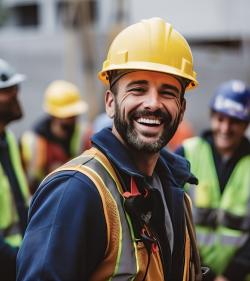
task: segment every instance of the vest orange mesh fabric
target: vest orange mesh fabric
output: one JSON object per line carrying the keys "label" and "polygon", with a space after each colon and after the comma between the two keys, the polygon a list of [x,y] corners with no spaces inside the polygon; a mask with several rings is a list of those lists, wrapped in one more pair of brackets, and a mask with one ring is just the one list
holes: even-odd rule
{"label": "vest orange mesh fabric", "polygon": [[104,258],[91,277],[90,280],[95,281],[100,281],[107,280],[111,277],[115,270],[116,262],[118,253],[120,232],[122,230],[120,229],[119,214],[116,205],[116,203],[112,197],[110,193],[103,183],[93,171],[83,166],[77,167],[72,170],[77,170],[83,173],[89,177],[93,182],[98,190],[102,200],[105,218],[107,226],[107,245]]}
{"label": "vest orange mesh fabric", "polygon": [[[157,247],[156,251],[151,253],[150,262],[150,263],[145,281],[154,281],[159,280],[157,281],[162,281],[164,280],[164,276],[163,271],[161,260],[158,248]],[[135,280],[138,281],[142,281],[145,274],[146,268],[148,261],[148,256],[147,251],[143,243],[144,242],[138,242],[137,245],[137,251],[139,266],[139,271]]]}
{"label": "vest orange mesh fabric", "polygon": [[[115,271],[117,257],[119,253],[120,235],[121,228],[119,212],[115,201],[108,189],[104,184],[102,180],[96,172],[86,166],[79,164],[74,164],[74,160],[56,170],[56,171],[65,170],[76,170],[88,176],[94,183],[101,197],[103,206],[104,214],[107,225],[107,245],[105,253],[105,257],[91,277],[90,280],[95,281],[104,281],[110,279]],[[163,281],[164,279],[162,264],[158,248],[151,253],[150,263],[147,275],[144,281]],[[137,242],[137,254],[139,269],[134,280],[139,281],[143,279],[146,270],[148,259],[148,254],[144,245],[142,242]],[[93,158],[99,158],[112,175],[113,179],[119,184],[118,189],[121,194],[122,191],[116,173],[106,157],[101,152],[94,148],[89,149],[91,150],[86,151],[81,155],[84,157],[93,156]],[[186,231],[185,256],[185,265],[183,281],[200,280],[198,277],[196,280],[195,274],[190,274],[190,251],[191,243],[188,228]]]}

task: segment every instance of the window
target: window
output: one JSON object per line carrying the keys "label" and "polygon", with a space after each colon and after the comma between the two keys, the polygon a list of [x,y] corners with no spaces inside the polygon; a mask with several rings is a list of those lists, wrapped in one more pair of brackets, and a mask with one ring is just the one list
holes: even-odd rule
{"label": "window", "polygon": [[13,18],[12,21],[14,24],[15,25],[25,27],[34,27],[38,26],[39,22],[38,17],[38,5],[36,4],[28,4],[24,5],[21,5],[13,6],[9,12],[9,16]]}
{"label": "window", "polygon": [[84,23],[86,24],[88,23],[92,23],[96,21],[97,15],[97,2],[92,0],[86,1],[60,1],[57,8],[59,21],[63,23],[62,24],[68,26],[66,27],[71,27],[76,28],[80,26]]}

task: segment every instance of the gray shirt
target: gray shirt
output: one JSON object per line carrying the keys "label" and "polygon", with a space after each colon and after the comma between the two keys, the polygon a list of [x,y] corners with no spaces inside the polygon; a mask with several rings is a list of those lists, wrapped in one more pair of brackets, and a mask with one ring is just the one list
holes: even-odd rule
{"label": "gray shirt", "polygon": [[165,222],[167,234],[170,246],[171,254],[173,251],[174,239],[173,228],[171,219],[168,208],[166,203],[162,185],[159,176],[155,173],[154,173],[151,180],[147,180],[147,184],[148,184],[150,188],[152,188],[156,189],[160,192],[164,206],[165,212],[164,217],[165,215]]}

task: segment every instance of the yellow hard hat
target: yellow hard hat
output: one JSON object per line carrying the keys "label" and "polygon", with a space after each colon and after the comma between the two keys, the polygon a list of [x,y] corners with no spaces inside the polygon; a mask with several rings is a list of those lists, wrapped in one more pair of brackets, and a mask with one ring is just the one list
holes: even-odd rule
{"label": "yellow hard hat", "polygon": [[76,116],[83,113],[87,111],[88,107],[87,103],[85,101],[81,100],[80,93],[77,87],[73,84],[69,82],[62,80],[56,80],[49,85],[45,92],[44,103],[43,107],[46,112],[54,117],[63,118],[71,117]]}
{"label": "yellow hard hat", "polygon": [[113,41],[108,52],[107,59],[104,61],[102,70],[98,74],[100,80],[106,85],[109,83],[108,72],[114,70],[132,69],[133,70],[145,70],[156,71],[171,74],[190,80],[190,82],[187,87],[189,89],[194,87],[199,84],[196,79],[196,74],[193,70],[193,59],[191,50],[187,42],[183,36],[172,27],[172,25],[159,18],[151,18],[132,25],[120,32]]}

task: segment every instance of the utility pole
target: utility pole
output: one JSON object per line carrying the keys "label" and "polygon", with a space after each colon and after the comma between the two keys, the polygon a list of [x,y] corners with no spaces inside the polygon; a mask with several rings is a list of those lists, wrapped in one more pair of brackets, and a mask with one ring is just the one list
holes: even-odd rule
{"label": "utility pole", "polygon": [[[98,5],[98,0],[68,0],[68,6],[65,14],[67,46],[65,59],[66,63],[67,76],[72,78],[71,80],[78,76],[77,69],[81,70],[85,98],[88,103],[90,108],[89,115],[91,121],[99,113],[100,109],[98,105],[101,97],[99,97],[97,81],[97,70],[101,66],[97,66],[99,54],[97,44],[101,41],[97,37],[99,33],[95,31],[95,23],[92,17],[92,4]],[[112,4],[112,15],[106,14],[110,19],[110,24],[105,35],[107,46],[127,23],[128,17],[128,9],[127,9],[129,0],[114,0]]]}
{"label": "utility pole", "polygon": [[83,85],[84,96],[91,109],[89,112],[89,118],[92,120],[98,112],[98,104],[96,96],[97,92],[96,79],[96,62],[95,58],[96,52],[96,44],[94,28],[91,16],[91,0],[72,0],[67,3],[65,18],[66,26],[66,56],[65,56],[67,76],[71,77],[71,80],[79,76],[78,70],[81,74],[81,81]]}

